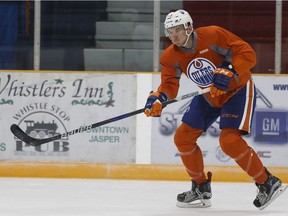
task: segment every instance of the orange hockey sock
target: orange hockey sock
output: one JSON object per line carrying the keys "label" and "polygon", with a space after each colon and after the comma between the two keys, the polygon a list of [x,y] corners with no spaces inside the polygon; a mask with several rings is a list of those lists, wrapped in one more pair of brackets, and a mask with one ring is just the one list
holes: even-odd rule
{"label": "orange hockey sock", "polygon": [[202,152],[196,142],[197,142],[198,137],[202,134],[203,130],[194,129],[184,123],[183,122],[177,130],[174,137],[174,141],[181,157],[183,163],[186,169],[186,170],[191,178],[193,180],[198,184],[199,184],[207,179],[206,178],[204,172],[204,166]]}
{"label": "orange hockey sock", "polygon": [[268,177],[267,173],[266,173],[262,163],[260,159],[256,153],[251,147],[247,145],[246,141],[241,137],[241,131],[237,129],[229,128],[225,128],[221,130],[220,139],[220,144],[223,151],[229,156],[234,159],[237,164],[250,176],[258,183],[261,184],[265,182]]}

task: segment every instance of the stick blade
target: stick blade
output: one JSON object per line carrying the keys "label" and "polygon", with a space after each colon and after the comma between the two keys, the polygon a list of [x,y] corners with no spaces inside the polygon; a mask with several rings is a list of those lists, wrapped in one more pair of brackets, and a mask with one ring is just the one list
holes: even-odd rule
{"label": "stick blade", "polygon": [[27,135],[18,125],[14,124],[12,126],[11,124],[10,130],[16,137],[27,144],[31,145],[35,145],[35,141],[37,140]]}

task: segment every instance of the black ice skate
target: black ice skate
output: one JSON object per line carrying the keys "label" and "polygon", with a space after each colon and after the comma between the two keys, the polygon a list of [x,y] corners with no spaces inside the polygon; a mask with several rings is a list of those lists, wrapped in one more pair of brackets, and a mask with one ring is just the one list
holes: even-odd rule
{"label": "black ice skate", "polygon": [[178,207],[187,208],[200,208],[209,207],[211,206],[211,202],[210,200],[212,196],[211,187],[211,180],[212,174],[213,173],[209,172],[207,174],[208,178],[206,181],[198,185],[193,180],[192,183],[192,187],[190,191],[184,192],[182,194],[178,194],[177,199],[178,200],[177,205]]}
{"label": "black ice skate", "polygon": [[265,208],[280,195],[287,189],[287,185],[282,185],[282,184],[281,180],[276,177],[272,175],[266,170],[266,171],[268,175],[268,179],[262,184],[255,183],[258,188],[258,193],[253,203],[259,210],[263,210]]}

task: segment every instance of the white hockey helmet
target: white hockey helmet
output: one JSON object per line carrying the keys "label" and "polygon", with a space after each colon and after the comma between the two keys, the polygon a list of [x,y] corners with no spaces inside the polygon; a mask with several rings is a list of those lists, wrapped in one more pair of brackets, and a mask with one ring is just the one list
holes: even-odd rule
{"label": "white hockey helmet", "polygon": [[189,25],[192,25],[193,23],[193,21],[191,17],[187,11],[181,9],[174,12],[170,12],[166,17],[165,21],[164,22],[164,28],[165,34],[168,38],[169,35],[167,31],[167,29],[180,25],[183,25],[185,29],[188,29]]}

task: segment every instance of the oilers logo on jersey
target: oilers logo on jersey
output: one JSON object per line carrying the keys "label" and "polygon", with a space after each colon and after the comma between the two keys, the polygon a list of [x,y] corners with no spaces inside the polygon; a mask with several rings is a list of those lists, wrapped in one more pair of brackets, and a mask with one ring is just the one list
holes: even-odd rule
{"label": "oilers logo on jersey", "polygon": [[216,69],[215,65],[210,61],[208,59],[202,58],[196,58],[189,63],[187,69],[187,74],[190,79],[196,84],[200,87],[206,87],[210,85],[212,80],[214,70]]}

